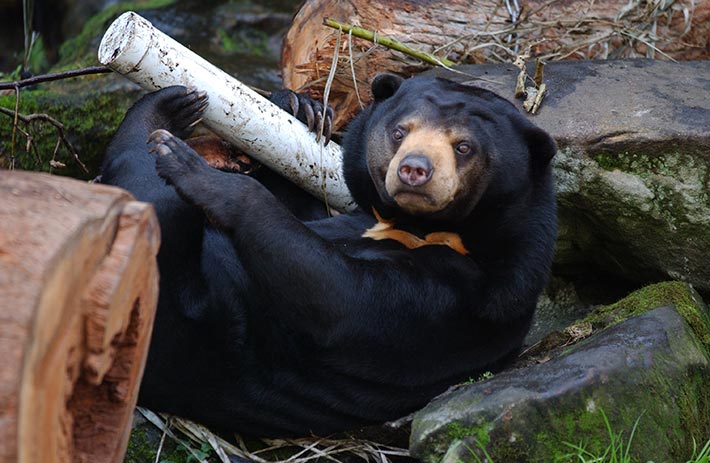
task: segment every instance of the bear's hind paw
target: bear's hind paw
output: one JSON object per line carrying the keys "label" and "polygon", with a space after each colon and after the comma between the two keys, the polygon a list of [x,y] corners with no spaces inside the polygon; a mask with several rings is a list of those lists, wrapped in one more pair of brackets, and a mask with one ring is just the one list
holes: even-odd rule
{"label": "bear's hind paw", "polygon": [[210,171],[210,167],[202,157],[183,141],[166,130],[158,129],[151,133],[147,142],[153,144],[149,151],[157,153],[156,162],[156,169],[158,174],[182,193],[189,195],[190,186],[199,178]]}

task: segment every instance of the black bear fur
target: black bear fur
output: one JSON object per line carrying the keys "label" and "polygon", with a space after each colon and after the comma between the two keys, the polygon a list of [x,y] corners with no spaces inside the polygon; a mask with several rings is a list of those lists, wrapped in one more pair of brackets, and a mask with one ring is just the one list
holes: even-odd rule
{"label": "black bear fur", "polygon": [[[434,78],[401,79],[385,75],[372,82],[376,100],[351,123],[343,143],[345,179],[360,208],[354,212],[304,223],[283,205],[278,187],[272,193],[253,177],[214,170],[179,138],[187,137],[207,103],[202,94],[175,86],[145,96],[129,111],[109,147],[103,169],[103,182],[127,188],[140,200],[154,203],[163,237],[158,259],[161,274],[159,304],[139,401],[147,407],[191,418],[212,426],[258,436],[326,434],[393,419],[412,412],[455,383],[501,368],[517,355],[531,322],[537,298],[547,280],[556,234],[556,209],[549,161],[557,149],[549,136],[526,120],[512,104],[488,91]],[[375,186],[368,165],[368,146],[377,146],[384,157],[394,149],[387,138],[399,120],[417,112],[433,127],[456,128],[470,135],[473,153],[456,159],[456,169],[478,156],[479,178],[468,178],[449,206],[431,214],[408,214]],[[373,209],[402,229],[419,236],[436,230],[459,234],[469,254],[464,255],[447,246],[429,245],[410,250],[396,240],[363,238],[363,233],[377,223]],[[149,153],[146,141],[150,135],[154,150]]]}

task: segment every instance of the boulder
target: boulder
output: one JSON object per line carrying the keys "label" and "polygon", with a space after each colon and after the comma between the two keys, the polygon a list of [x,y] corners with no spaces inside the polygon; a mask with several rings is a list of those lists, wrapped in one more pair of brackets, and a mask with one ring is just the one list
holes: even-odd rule
{"label": "boulder", "polygon": [[[98,175],[105,150],[128,108],[142,91],[135,85],[120,76],[103,75],[60,81],[41,85],[41,89],[23,90],[20,95],[19,114],[31,118],[37,115],[46,115],[62,125],[62,132],[76,152],[77,157],[86,167],[85,171],[65,144],[58,144],[60,131],[44,119],[36,119],[30,124],[19,122],[13,146],[13,118],[7,114],[0,114],[0,170],[14,166],[16,169],[48,172],[81,179],[92,179]],[[15,111],[15,95],[0,95],[0,107]],[[30,132],[28,137],[24,131]]]}
{"label": "boulder", "polygon": [[[710,61],[676,63],[647,60],[621,60],[617,61],[573,61],[549,63],[544,70],[548,92],[537,115],[529,117],[538,125],[550,132],[557,141],[560,149],[554,163],[559,205],[560,229],[556,260],[556,274],[575,273],[597,267],[616,276],[644,283],[668,279],[688,281],[702,292],[710,291],[710,267],[707,263],[710,247],[710,97],[707,77],[710,73]],[[513,93],[518,69],[511,65],[476,65],[459,67],[460,74],[437,68],[429,73],[489,88],[514,101]]]}
{"label": "boulder", "polygon": [[[696,292],[688,284],[674,282],[655,285],[639,291],[616,304],[598,309],[579,324],[590,324],[596,332],[590,337],[570,346],[565,346],[569,339],[557,349],[529,360],[531,365],[499,374],[487,380],[461,386],[435,400],[414,416],[410,445],[412,455],[425,461],[462,462],[482,461],[485,455],[492,461],[511,462],[547,462],[571,459],[578,451],[572,447],[578,446],[595,455],[601,455],[610,444],[611,436],[628,444],[633,461],[685,461],[692,455],[695,439],[701,446],[710,435],[710,399],[707,394],[707,385],[710,381],[710,313]],[[659,304],[667,305],[647,311]]]}

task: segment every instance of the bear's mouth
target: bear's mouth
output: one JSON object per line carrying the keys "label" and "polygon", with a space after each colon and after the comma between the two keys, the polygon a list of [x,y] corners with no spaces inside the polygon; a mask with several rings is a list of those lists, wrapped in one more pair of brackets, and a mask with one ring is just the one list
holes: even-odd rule
{"label": "bear's mouth", "polygon": [[435,205],[434,199],[424,191],[420,189],[416,190],[403,187],[397,189],[393,191],[389,191],[382,181],[381,188],[377,188],[381,199],[384,205],[400,209],[404,212],[411,215],[421,215],[425,214],[429,211],[434,212],[439,209]]}
{"label": "bear's mouth", "polygon": [[418,202],[422,202],[433,205],[434,203],[433,199],[425,193],[420,191],[408,191],[406,190],[395,192],[392,196],[396,203],[412,201]]}
{"label": "bear's mouth", "polygon": [[425,215],[435,213],[440,211],[448,205],[448,201],[443,203],[425,192],[420,190],[400,189],[390,194],[397,206],[408,214],[415,215]]}

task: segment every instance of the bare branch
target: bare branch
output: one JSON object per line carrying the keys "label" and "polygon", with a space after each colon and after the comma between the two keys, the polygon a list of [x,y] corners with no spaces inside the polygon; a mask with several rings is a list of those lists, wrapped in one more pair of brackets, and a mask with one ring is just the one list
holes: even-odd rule
{"label": "bare branch", "polygon": [[[14,111],[0,106],[0,112],[14,118],[15,122],[15,127],[17,127],[17,121],[20,121],[27,125],[37,121],[47,122],[56,128],[58,136],[62,143],[72,155],[74,159],[84,172],[85,173],[89,173],[88,169],[80,159],[75,148],[66,136],[64,130],[64,125],[47,114],[39,114],[21,115],[18,111]],[[14,132],[13,134],[13,141],[14,139]]]}
{"label": "bare branch", "polygon": [[35,76],[17,81],[9,82],[0,82],[0,90],[17,89],[40,83],[64,79],[93,74],[99,74],[113,72],[105,66],[94,66],[85,68],[54,73]]}

